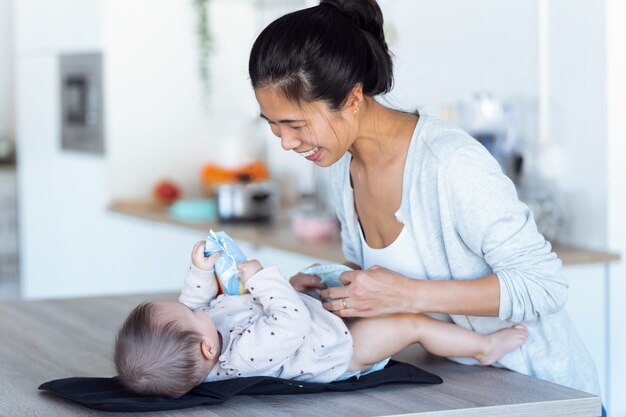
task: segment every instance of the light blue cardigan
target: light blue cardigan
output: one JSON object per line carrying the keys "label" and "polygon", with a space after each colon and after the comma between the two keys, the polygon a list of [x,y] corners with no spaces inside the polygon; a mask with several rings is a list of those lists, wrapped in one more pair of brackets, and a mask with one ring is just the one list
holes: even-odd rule
{"label": "light blue cardigan", "polygon": [[[537,230],[532,213],[527,206],[518,200],[514,185],[502,172],[498,164],[482,145],[461,130],[433,117],[421,115],[412,138],[405,163],[401,207],[396,213],[396,219],[407,227],[414,238],[426,272],[425,280],[467,280],[497,274],[500,286],[500,317],[486,317],[451,315],[451,320],[458,325],[482,334],[487,334],[523,321],[529,328],[529,338],[522,347],[504,356],[496,365],[594,394],[599,394],[599,384],[594,364],[563,307],[567,298],[568,285],[562,273],[562,265],[550,245]],[[363,266],[362,249],[349,174],[351,156],[348,152],[331,169],[334,202],[341,225],[343,251],[347,261]]]}

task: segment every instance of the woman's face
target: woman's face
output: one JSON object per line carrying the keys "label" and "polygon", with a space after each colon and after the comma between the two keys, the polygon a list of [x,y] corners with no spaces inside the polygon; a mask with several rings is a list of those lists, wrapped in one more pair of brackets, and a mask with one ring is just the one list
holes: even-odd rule
{"label": "woman's face", "polygon": [[356,131],[355,127],[356,113],[348,108],[334,112],[329,110],[326,104],[320,101],[300,104],[289,101],[273,87],[264,87],[255,90],[255,95],[260,107],[261,115],[268,123],[274,135],[280,138],[282,147],[286,150],[296,152],[303,157],[319,166],[325,167],[331,165],[341,158],[348,150],[356,137]]}

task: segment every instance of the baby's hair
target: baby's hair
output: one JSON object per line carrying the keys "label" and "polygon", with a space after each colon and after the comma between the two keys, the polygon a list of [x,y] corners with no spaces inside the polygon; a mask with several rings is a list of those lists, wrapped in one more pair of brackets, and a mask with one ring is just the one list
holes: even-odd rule
{"label": "baby's hair", "polygon": [[138,394],[178,398],[203,381],[206,376],[203,372],[200,354],[201,335],[195,331],[184,329],[176,322],[157,318],[157,309],[152,302],[139,304],[129,315],[119,330],[115,343],[114,360],[120,382],[128,389]]}

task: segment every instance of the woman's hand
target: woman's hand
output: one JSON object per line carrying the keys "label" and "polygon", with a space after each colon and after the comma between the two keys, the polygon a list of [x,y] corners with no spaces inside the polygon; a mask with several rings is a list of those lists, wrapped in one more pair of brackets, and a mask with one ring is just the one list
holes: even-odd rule
{"label": "woman's hand", "polygon": [[415,307],[417,296],[414,286],[419,284],[419,280],[412,280],[400,274],[379,266],[374,266],[369,269],[345,272],[339,277],[346,287],[335,287],[321,290],[321,298],[333,300],[323,303],[324,308],[341,317],[369,317],[387,315],[396,313],[419,312]]}
{"label": "woman's hand", "polygon": [[[326,288],[326,285],[322,284],[320,278],[317,276],[300,273],[298,273],[289,279],[290,283],[295,290],[299,292],[310,292],[314,290],[321,290]],[[320,265],[319,263],[315,263],[310,266],[315,266]]]}

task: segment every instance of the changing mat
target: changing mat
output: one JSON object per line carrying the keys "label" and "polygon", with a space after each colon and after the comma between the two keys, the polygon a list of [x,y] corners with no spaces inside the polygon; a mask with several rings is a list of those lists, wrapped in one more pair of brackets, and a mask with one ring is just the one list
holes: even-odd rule
{"label": "changing mat", "polygon": [[160,397],[139,396],[126,391],[115,377],[111,378],[78,377],[59,379],[44,383],[38,388],[90,408],[107,411],[152,411],[182,409],[196,406],[222,403],[235,395],[303,394],[330,391],[350,391],[375,387],[383,384],[396,383],[409,383],[438,384],[443,382],[440,377],[415,367],[411,365],[391,360],[384,369],[360,377],[329,383],[308,383],[269,377],[248,377],[204,383],[198,386],[181,398],[175,399]]}

